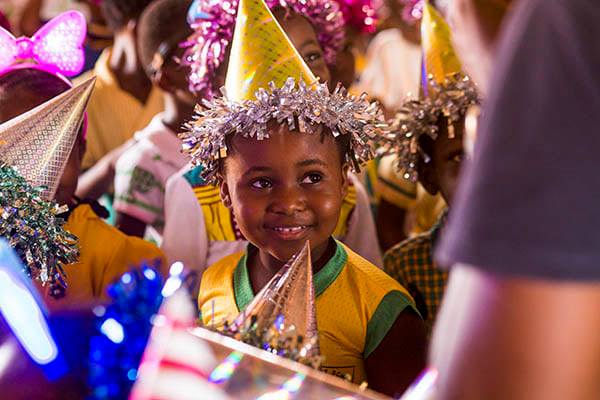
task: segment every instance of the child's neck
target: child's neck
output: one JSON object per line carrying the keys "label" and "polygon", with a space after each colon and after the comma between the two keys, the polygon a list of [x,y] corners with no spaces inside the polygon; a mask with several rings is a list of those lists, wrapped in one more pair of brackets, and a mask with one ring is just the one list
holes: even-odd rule
{"label": "child's neck", "polygon": [[162,114],[162,121],[172,132],[176,133],[180,132],[183,124],[191,119],[193,115],[194,106],[177,98],[176,96],[170,93],[164,93],[164,110]]}
{"label": "child's neck", "polygon": [[[286,263],[279,260],[267,253],[259,249],[254,254],[250,254],[247,263],[251,283],[254,293],[258,293],[269,281]],[[330,260],[335,255],[337,245],[334,239],[330,238],[327,242],[320,246],[311,249],[311,254],[313,275],[319,272]]]}
{"label": "child's neck", "polygon": [[109,62],[109,66],[120,88],[135,97],[140,103],[145,104],[152,88],[152,84],[146,75],[138,59],[137,51],[134,37],[128,32],[124,32],[116,35],[114,41]]}

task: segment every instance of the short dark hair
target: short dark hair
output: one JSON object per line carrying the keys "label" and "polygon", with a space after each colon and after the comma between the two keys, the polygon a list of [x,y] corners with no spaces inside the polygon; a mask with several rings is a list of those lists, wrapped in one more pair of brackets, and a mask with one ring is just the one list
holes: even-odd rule
{"label": "short dark hair", "polygon": [[144,10],[153,0],[103,0],[101,4],[101,9],[106,22],[109,27],[114,32],[125,26],[130,20],[138,20]]}
{"label": "short dark hair", "polygon": [[14,92],[25,91],[39,95],[40,100],[40,104],[49,100],[70,89],[71,87],[68,83],[50,72],[35,68],[19,68],[6,73],[0,77],[0,102],[8,101],[14,98]]}
{"label": "short dark hair", "polygon": [[175,49],[179,43],[184,41],[192,32],[186,20],[188,10],[191,5],[191,0],[154,0],[144,11],[140,17],[138,25],[138,48],[140,60],[146,69],[152,61],[155,54],[163,44],[168,44],[173,47],[171,50]]}

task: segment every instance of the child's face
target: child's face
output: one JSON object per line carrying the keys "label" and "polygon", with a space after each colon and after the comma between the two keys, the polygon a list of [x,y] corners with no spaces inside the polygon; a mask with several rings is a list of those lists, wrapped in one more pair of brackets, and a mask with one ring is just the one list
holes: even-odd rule
{"label": "child's face", "polygon": [[259,140],[237,136],[232,139],[229,154],[225,160],[221,190],[223,200],[232,210],[242,234],[262,252],[284,263],[300,250],[306,241],[310,240],[314,260],[324,253],[338,220],[341,205],[347,190],[347,166],[342,163],[339,147],[330,133],[314,134],[291,132],[284,126],[273,125],[269,139]]}
{"label": "child's face", "polygon": [[185,50],[177,45],[175,50],[165,59],[164,63],[160,68],[158,73],[150,77],[153,83],[166,92],[170,93],[180,101],[193,107],[200,100],[189,89],[187,77],[188,77],[190,70],[189,66],[183,65],[180,61],[184,54]]}
{"label": "child's face", "polygon": [[319,43],[315,29],[313,27],[306,18],[294,13],[290,13],[286,16],[285,12],[279,9],[274,11],[274,15],[277,19],[295,47],[313,73],[320,78],[321,82],[329,82],[331,78],[330,73],[324,58],[323,51]]}
{"label": "child's face", "polygon": [[334,89],[339,81],[346,88],[350,88],[354,82],[355,74],[355,58],[353,52],[353,45],[350,39],[347,35],[343,48],[338,52],[335,65],[332,69],[332,86]]}
{"label": "child's face", "polygon": [[[59,184],[54,200],[60,204],[70,204],[76,189],[78,178],[81,168],[81,161],[85,148],[85,144],[80,134],[77,139],[66,165]],[[47,100],[33,93],[24,90],[14,94],[10,101],[6,101],[0,104],[0,124],[26,112],[47,101]]]}
{"label": "child's face", "polygon": [[451,139],[448,137],[447,126],[445,122],[440,124],[440,128],[438,137],[433,143],[429,152],[431,160],[428,164],[422,163],[419,173],[419,179],[427,191],[434,195],[439,191],[448,205],[452,203],[453,198],[464,155],[463,143],[464,125],[464,120],[460,120],[455,126],[455,136]]}

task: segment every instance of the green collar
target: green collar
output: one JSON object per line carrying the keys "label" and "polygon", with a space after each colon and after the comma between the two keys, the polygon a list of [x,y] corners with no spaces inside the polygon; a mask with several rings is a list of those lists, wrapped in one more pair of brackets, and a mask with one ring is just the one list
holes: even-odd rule
{"label": "green collar", "polygon": [[[323,293],[335,280],[338,276],[347,262],[348,255],[342,245],[336,241],[336,250],[333,256],[321,270],[314,275],[313,279],[315,290],[315,296],[317,297]],[[233,278],[234,294],[236,304],[240,312],[245,309],[255,296],[251,286],[247,264],[247,259],[248,249],[238,263],[235,269]]]}

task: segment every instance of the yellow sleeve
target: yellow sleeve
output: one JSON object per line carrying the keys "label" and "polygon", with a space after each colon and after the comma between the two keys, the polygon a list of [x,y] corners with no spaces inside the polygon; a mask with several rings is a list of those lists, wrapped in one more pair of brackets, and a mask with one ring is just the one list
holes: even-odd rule
{"label": "yellow sleeve", "polygon": [[117,280],[126,272],[140,266],[144,261],[151,265],[158,263],[158,268],[163,277],[168,270],[165,257],[161,250],[155,245],[151,243],[136,237],[122,235],[121,240],[115,240],[111,242],[107,242],[107,245],[116,246],[113,256],[107,264],[102,279],[102,298],[106,298],[106,288]]}
{"label": "yellow sleeve", "polygon": [[378,168],[377,175],[376,190],[380,198],[402,209],[409,209],[413,207],[415,203],[417,195],[417,191],[416,184],[405,179],[398,173],[395,167],[395,156],[386,156],[381,159]]}

